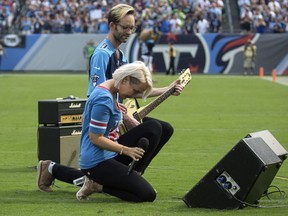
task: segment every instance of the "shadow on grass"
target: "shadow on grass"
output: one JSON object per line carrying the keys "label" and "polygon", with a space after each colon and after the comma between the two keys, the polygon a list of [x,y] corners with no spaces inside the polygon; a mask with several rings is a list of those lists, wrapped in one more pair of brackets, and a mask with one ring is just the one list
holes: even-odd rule
{"label": "shadow on grass", "polygon": [[77,191],[78,191],[76,187],[74,191],[72,191],[68,187],[67,191],[60,190],[49,193],[42,192],[35,189],[36,190],[11,190],[7,191],[3,190],[0,193],[1,194],[2,193],[6,195],[4,197],[4,195],[0,197],[0,202],[3,204],[15,203],[22,204],[27,204],[31,203],[36,204],[55,204],[60,202],[61,203],[79,203],[83,204],[108,203],[120,203],[121,201],[114,197],[108,195],[102,194],[95,194],[91,195],[90,199],[85,201],[78,201],[75,196]]}
{"label": "shadow on grass", "polygon": [[15,173],[19,173],[17,172],[21,173],[36,172],[37,170],[36,164],[35,166],[18,167],[12,167],[14,168],[6,167],[1,167],[0,169],[0,173],[5,173],[3,174],[7,173],[6,174],[12,173],[14,174]]}

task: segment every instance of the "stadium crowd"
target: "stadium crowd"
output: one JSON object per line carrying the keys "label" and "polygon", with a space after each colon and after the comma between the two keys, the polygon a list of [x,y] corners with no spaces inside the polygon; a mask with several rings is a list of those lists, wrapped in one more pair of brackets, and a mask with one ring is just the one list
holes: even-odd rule
{"label": "stadium crowd", "polygon": [[[20,34],[59,33],[108,33],[108,24],[105,15],[110,8],[119,3],[126,3],[134,6],[137,12],[137,21],[138,31],[142,28],[152,28],[164,33],[186,34],[215,32],[220,33],[222,30],[223,20],[225,23],[225,9],[223,0],[180,0],[176,1],[170,0],[118,0],[114,1],[110,0],[0,0],[0,31],[6,33],[13,27],[18,26]],[[239,19],[241,30],[245,33],[257,32],[262,33],[281,33],[288,32],[288,19],[287,12],[288,0],[238,0],[238,4],[240,16]]]}
{"label": "stadium crowd", "polygon": [[240,12],[240,22],[241,28],[244,33],[249,33],[253,32],[258,33],[288,33],[288,0],[238,0],[238,5]]}

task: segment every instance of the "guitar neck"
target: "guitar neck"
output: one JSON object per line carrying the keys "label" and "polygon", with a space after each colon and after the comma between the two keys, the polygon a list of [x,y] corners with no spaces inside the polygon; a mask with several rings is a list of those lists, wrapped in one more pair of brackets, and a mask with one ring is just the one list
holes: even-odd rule
{"label": "guitar neck", "polygon": [[133,116],[136,120],[140,121],[153,110],[161,103],[165,100],[174,92],[174,87],[176,86],[173,86],[159,96],[154,100],[147,105],[142,108],[133,114]]}
{"label": "guitar neck", "polygon": [[[174,85],[170,85],[172,86],[154,100],[147,105],[141,108],[140,108],[132,114],[134,118],[140,122],[141,122],[143,118],[147,115],[161,103],[165,100],[171,95],[172,95],[175,89],[176,83],[175,81]],[[177,83],[181,85],[183,88],[188,84],[191,79],[191,73],[189,68],[188,68],[184,71],[182,71],[178,79],[177,78]]]}

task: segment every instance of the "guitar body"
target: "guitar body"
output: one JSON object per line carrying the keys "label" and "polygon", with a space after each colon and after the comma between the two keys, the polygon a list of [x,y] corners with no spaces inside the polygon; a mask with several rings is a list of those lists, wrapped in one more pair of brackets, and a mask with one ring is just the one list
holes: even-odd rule
{"label": "guitar body", "polygon": [[[137,114],[137,111],[140,107],[136,98],[132,98],[134,99],[127,99],[125,103],[125,105],[127,108],[127,116],[131,117],[129,118],[134,118],[133,114]],[[120,135],[124,134],[125,133],[130,129],[138,125],[133,122],[132,123],[128,117],[128,119],[123,116],[123,122],[119,125],[119,129]],[[137,120],[140,124],[142,122],[139,118],[139,122],[137,118]]]}
{"label": "guitar body", "polygon": [[145,109],[146,106],[140,107],[136,98],[132,98],[134,99],[127,99],[126,103],[125,101],[125,105],[127,108],[127,114],[131,117],[135,118],[137,121],[142,122],[143,117],[142,119],[138,114],[141,110]]}
{"label": "guitar body", "polygon": [[140,108],[136,99],[134,98],[132,99],[127,99],[126,103],[125,101],[125,105],[127,108],[127,113],[128,115],[133,117],[133,113],[134,113]]}

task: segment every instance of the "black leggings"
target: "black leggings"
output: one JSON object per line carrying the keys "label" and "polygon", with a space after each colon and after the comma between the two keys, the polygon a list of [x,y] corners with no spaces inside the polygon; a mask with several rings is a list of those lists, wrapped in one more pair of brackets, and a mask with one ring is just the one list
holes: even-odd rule
{"label": "black leggings", "polygon": [[[103,185],[103,192],[127,201],[137,202],[154,201],[156,194],[154,190],[148,182],[143,177],[138,175],[136,172],[132,172],[129,176],[127,175],[129,163],[133,160],[129,157],[124,155],[119,155],[114,158],[103,162],[92,168],[87,170],[80,170],[64,166],[56,163],[53,167],[53,176],[57,179],[72,184],[74,179],[82,177],[83,173],[90,177],[93,180]],[[142,159],[136,165],[135,170],[143,174],[145,170],[152,160],[169,140],[173,133],[173,127],[168,123],[151,118],[145,117],[142,124],[141,124],[119,137],[118,141],[119,143],[129,147],[135,147],[140,138],[145,137],[149,140],[149,144]]]}
{"label": "black leggings", "polygon": [[93,168],[86,170],[82,170],[88,177],[100,184],[103,185],[103,192],[119,198],[126,201],[137,202],[153,202],[156,197],[156,192],[150,184],[141,176],[135,172],[133,172],[127,176],[128,166],[120,162],[114,158],[105,161],[99,164]]}

